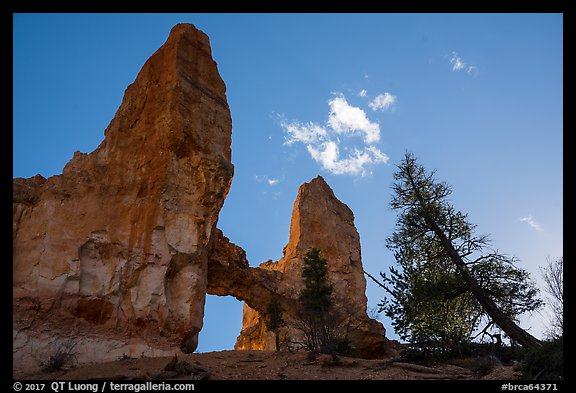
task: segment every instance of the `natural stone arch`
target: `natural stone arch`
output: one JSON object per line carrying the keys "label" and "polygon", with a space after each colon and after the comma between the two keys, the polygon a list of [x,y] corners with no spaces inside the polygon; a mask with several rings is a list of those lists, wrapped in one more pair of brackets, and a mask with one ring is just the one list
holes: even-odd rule
{"label": "natural stone arch", "polygon": [[232,243],[218,230],[208,267],[208,277],[207,294],[230,295],[245,302],[244,310],[243,327],[235,345],[235,349],[274,349],[275,343],[271,333],[266,331],[262,314],[273,298],[279,302],[287,326],[281,329],[282,336],[289,341],[298,338],[299,331],[295,329],[298,306],[298,294],[301,287],[301,273],[302,261],[307,251],[313,247],[320,248],[328,263],[329,278],[334,288],[333,299],[336,307],[341,310],[350,321],[352,328],[349,336],[360,357],[381,357],[397,353],[385,335],[385,330],[381,323],[368,317],[367,312],[366,283],[361,259],[360,238],[354,224],[354,215],[348,207],[336,198],[332,190],[321,176],[301,185],[294,205],[290,226],[290,239],[283,251],[284,255],[278,262],[268,261],[256,267],[250,267],[243,250]]}

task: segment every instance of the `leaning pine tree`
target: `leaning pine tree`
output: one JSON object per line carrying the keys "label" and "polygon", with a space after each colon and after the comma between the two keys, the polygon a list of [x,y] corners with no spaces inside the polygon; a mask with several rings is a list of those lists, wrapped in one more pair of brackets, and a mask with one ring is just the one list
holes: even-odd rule
{"label": "leaning pine tree", "polygon": [[475,234],[476,226],[469,222],[466,215],[455,209],[447,199],[452,190],[446,183],[437,181],[434,177],[434,171],[427,173],[411,154],[407,153],[394,176],[392,209],[399,212],[395,232],[387,241],[387,247],[393,251],[398,268],[390,267],[390,276],[381,273],[385,287],[392,300],[384,299],[381,308],[393,321],[393,325],[403,340],[433,348],[454,349],[458,344],[472,340],[472,333],[478,330],[480,321],[486,321],[481,333],[488,334],[488,329],[496,325],[513,341],[527,348],[541,345],[540,341],[516,324],[518,315],[538,309],[543,304],[536,296],[538,291],[531,280],[528,272],[515,266],[515,259],[491,250],[487,252],[489,242],[487,236]]}

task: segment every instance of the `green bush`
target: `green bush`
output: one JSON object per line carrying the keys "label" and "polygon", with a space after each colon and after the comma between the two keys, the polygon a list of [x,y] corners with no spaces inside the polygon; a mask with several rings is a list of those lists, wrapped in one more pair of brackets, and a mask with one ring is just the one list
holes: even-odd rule
{"label": "green bush", "polygon": [[338,355],[347,356],[349,356],[353,354],[353,346],[351,342],[348,338],[344,338],[344,339],[337,341],[336,343],[334,352]]}

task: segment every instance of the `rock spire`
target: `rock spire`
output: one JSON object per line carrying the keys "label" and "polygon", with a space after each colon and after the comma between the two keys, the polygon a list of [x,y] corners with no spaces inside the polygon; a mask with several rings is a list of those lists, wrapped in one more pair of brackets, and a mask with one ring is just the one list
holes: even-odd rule
{"label": "rock spire", "polygon": [[13,255],[14,363],[38,363],[38,357],[51,353],[65,340],[73,339],[84,344],[76,346],[80,358],[117,358],[124,354],[151,353],[180,347],[185,352],[194,352],[202,325],[207,279],[208,250],[212,245],[219,213],[230,187],[233,174],[231,159],[231,118],[226,96],[226,89],[212,56],[208,37],[191,24],[178,24],[172,29],[166,42],[146,62],[133,83],[126,89],[121,105],[106,130],[103,142],[90,154],[76,152],[61,174],[45,179],[39,175],[29,179],[15,178],[13,184]]}

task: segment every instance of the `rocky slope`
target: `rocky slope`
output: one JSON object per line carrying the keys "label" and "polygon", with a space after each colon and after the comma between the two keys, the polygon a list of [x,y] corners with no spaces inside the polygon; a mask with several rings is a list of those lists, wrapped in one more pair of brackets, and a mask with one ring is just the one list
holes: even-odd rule
{"label": "rocky slope", "polygon": [[328,355],[320,355],[314,358],[303,352],[291,353],[287,351],[278,352],[261,350],[257,351],[223,351],[184,355],[178,355],[177,362],[193,372],[165,371],[174,359],[169,357],[147,358],[123,358],[115,361],[72,368],[50,373],[14,373],[14,379],[51,380],[188,380],[202,378],[210,380],[351,380],[521,380],[521,372],[511,365],[502,365],[493,359],[480,357],[459,359],[426,365],[409,363],[397,358],[367,360],[359,358],[339,357],[335,359]]}
{"label": "rocky slope", "polygon": [[179,347],[186,352],[194,351],[202,324],[207,280],[208,251],[213,240],[219,212],[230,187],[233,171],[231,160],[231,118],[224,85],[212,56],[208,37],[190,24],[179,24],[173,28],[166,42],[144,65],[134,82],[126,90],[120,107],[105,132],[105,140],[90,154],[76,152],[61,174],[45,179],[39,175],[29,179],[14,179],[13,196],[13,339],[14,363],[22,367],[34,364],[57,348],[66,339],[74,338],[78,344],[80,359],[114,358],[123,353],[154,353]]}

